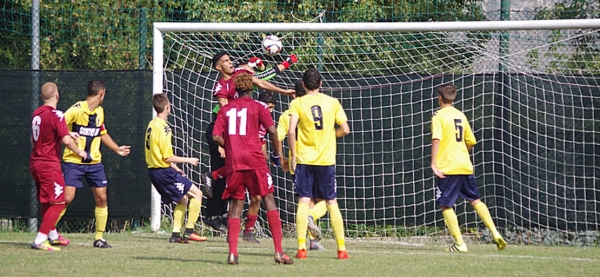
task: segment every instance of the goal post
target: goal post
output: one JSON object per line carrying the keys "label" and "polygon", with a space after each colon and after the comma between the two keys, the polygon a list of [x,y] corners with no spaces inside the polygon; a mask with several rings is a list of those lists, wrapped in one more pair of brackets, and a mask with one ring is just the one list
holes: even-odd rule
{"label": "goal post", "polygon": [[[299,62],[269,81],[278,86],[290,89],[306,68],[317,67],[323,75],[323,92],[339,99],[347,112],[352,134],[338,141],[337,172],[338,198],[349,236],[366,237],[396,237],[447,234],[441,213],[435,203],[435,180],[429,167],[431,138],[430,127],[432,113],[438,108],[436,89],[442,83],[452,83],[460,88],[454,105],[466,114],[478,140],[472,155],[476,179],[483,200],[488,206],[496,223],[509,239],[516,242],[534,238],[556,242],[566,237],[578,239],[597,236],[600,225],[600,168],[594,163],[600,153],[600,122],[597,118],[600,105],[600,19],[573,20],[389,23],[154,23],[153,94],[166,92],[173,105],[171,119],[176,154],[199,157],[201,161],[198,167],[182,166],[188,177],[196,184],[201,184],[200,176],[209,170],[208,147],[204,138],[206,126],[212,121],[212,107],[217,104],[211,93],[219,75],[211,66],[211,56],[225,50],[235,63],[242,63],[252,56],[260,56],[269,67],[282,62],[291,52],[299,56]],[[293,230],[296,202],[289,174],[271,167],[276,187],[275,195],[283,222]],[[459,201],[455,207],[462,229],[486,238],[485,227],[468,205]],[[279,35],[284,45],[283,52],[275,56],[264,56],[260,50],[261,38],[269,34]],[[151,228],[156,231],[160,228],[161,218],[170,212],[161,205],[159,196],[153,189]],[[278,102],[274,116],[275,122],[288,106],[291,98],[276,95]],[[322,228],[328,229],[328,215],[321,222]]]}

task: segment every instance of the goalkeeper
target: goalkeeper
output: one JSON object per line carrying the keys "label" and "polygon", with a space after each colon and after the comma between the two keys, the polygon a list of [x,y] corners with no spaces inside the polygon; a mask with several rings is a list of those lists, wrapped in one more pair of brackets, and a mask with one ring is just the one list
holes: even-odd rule
{"label": "goalkeeper", "polygon": [[[223,233],[227,232],[227,216],[228,202],[221,199],[222,194],[225,188],[225,179],[226,174],[225,163],[225,151],[212,140],[212,132],[216,115],[221,106],[226,105],[230,101],[236,98],[235,87],[233,83],[233,77],[238,74],[243,73],[252,73],[248,70],[254,67],[260,70],[266,67],[260,58],[254,57],[250,58],[248,63],[239,65],[237,68],[232,68],[233,64],[226,53],[222,52],[217,54],[213,58],[213,65],[221,74],[221,78],[215,86],[214,94],[220,103],[213,109],[213,121],[208,125],[205,135],[210,148],[211,166],[212,172],[204,174],[202,179],[204,184],[205,192],[208,197],[206,201],[206,208],[204,212],[204,223]],[[278,88],[266,81],[272,78],[298,61],[296,55],[292,54],[282,63],[269,69],[254,74],[253,84],[266,90],[273,91],[293,96],[294,90],[283,90]]]}

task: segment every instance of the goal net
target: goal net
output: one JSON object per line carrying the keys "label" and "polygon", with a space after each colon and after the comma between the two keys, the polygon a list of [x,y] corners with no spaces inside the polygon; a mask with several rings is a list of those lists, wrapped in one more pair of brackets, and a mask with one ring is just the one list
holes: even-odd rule
{"label": "goal net", "polygon": [[[434,238],[445,237],[448,233],[435,199],[435,180],[430,168],[431,148],[431,116],[438,107],[437,86],[446,83],[457,85],[459,90],[454,106],[466,113],[478,141],[472,155],[476,180],[481,194],[501,232],[513,243],[585,243],[597,239],[600,220],[600,165],[600,49],[599,20],[562,20],[556,21],[388,23],[283,23],[279,24],[185,23],[155,23],[154,62],[154,93],[166,92],[174,105],[171,120],[177,154],[201,158],[201,167],[182,166],[190,179],[199,184],[201,174],[210,170],[208,148],[204,133],[212,118],[211,110],[217,103],[212,93],[219,74],[211,66],[211,56],[225,50],[235,63],[243,63],[253,56],[261,57],[269,67],[280,63],[292,52],[298,56],[299,62],[269,81],[280,87],[291,88],[307,68],[318,68],[323,76],[322,92],[339,99],[348,114],[351,134],[338,140],[337,171],[338,198],[348,237]],[[292,236],[295,222],[296,201],[289,174],[271,166],[276,188],[275,194],[282,220]],[[460,198],[455,207],[463,232],[477,238],[489,239],[489,233],[468,203]],[[284,47],[282,53],[272,57],[261,54],[261,39],[270,33],[281,37]],[[292,99],[276,94],[278,102],[273,115],[276,121]],[[319,221],[326,234],[330,233],[328,215]],[[163,216],[170,216],[169,210],[162,208]],[[154,202],[155,214],[160,205]]]}

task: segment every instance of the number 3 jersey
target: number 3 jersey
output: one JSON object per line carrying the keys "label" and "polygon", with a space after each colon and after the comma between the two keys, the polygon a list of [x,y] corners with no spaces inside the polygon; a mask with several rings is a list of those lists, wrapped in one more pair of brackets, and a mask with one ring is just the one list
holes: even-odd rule
{"label": "number 3 jersey", "polygon": [[170,167],[170,163],[165,161],[168,158],[174,156],[172,144],[172,132],[166,121],[156,116],[149,124],[146,132],[145,147],[145,157],[148,168],[166,168]]}
{"label": "number 3 jersey", "polygon": [[436,161],[436,165],[440,171],[447,175],[469,175],[473,174],[473,168],[467,146],[476,144],[476,139],[473,133],[466,117],[461,111],[453,107],[446,107],[435,112],[432,121],[431,129],[432,135],[432,140],[436,139],[440,140],[440,144]]}
{"label": "number 3 jersey", "polygon": [[31,162],[39,161],[60,162],[60,151],[62,143],[62,139],[66,136],[69,135],[63,112],[50,106],[44,105],[35,110],[32,117],[32,140],[34,146],[30,158]]}
{"label": "number 3 jersey", "polygon": [[340,103],[337,99],[321,93],[314,95],[307,95],[294,99],[290,104],[289,113],[298,117],[296,153],[296,160],[297,164],[329,166],[336,164],[336,135],[335,124],[340,125],[348,121],[347,116]]}
{"label": "number 3 jersey", "polygon": [[266,105],[249,97],[242,97],[230,102],[219,110],[213,131],[213,135],[218,135],[223,137],[225,141],[226,159],[226,166],[228,174],[235,171],[257,169],[267,167],[264,157],[261,150],[262,144],[259,135],[259,128],[261,126],[267,129],[274,125],[271,115]]}
{"label": "number 3 jersey", "polygon": [[101,140],[100,136],[107,133],[104,123],[104,111],[102,107],[98,106],[92,111],[89,110],[87,101],[80,101],[76,103],[65,112],[65,118],[69,131],[78,133],[80,137],[77,144],[79,149],[85,150],[89,157],[84,160],[75,153],[65,147],[63,158],[64,162],[80,164],[96,164],[101,162],[101,156],[100,148]]}

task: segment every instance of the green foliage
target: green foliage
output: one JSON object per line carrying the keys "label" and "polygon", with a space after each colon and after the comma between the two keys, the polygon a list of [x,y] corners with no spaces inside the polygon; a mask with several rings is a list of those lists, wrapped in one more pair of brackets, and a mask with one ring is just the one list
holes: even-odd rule
{"label": "green foliage", "polygon": [[[550,73],[564,72],[566,68],[576,74],[598,74],[600,71],[600,60],[597,58],[600,54],[600,49],[597,44],[600,40],[600,34],[595,30],[562,31],[556,30],[549,35],[549,50],[541,58],[539,52],[536,48],[528,53],[529,64],[534,66],[538,65],[540,59],[545,59],[549,61],[549,65],[545,68],[545,72]],[[573,19],[585,19],[600,18],[600,1],[573,0],[575,1],[569,1],[559,2],[550,7],[537,8],[535,19],[542,20]],[[574,36],[572,32],[575,32],[576,38],[563,42],[567,35]],[[567,51],[559,51],[560,47],[570,49]]]}
{"label": "green foliage", "polygon": [[[41,2],[40,12],[41,68],[45,70],[100,69],[135,69],[149,65],[151,60],[152,36],[152,22],[304,22],[315,21],[328,22],[391,21],[397,22],[426,21],[485,20],[485,15],[479,4],[484,0],[438,1],[419,1],[415,0],[397,1],[368,1],[280,0],[246,1],[235,0],[227,1],[220,0],[154,1],[145,0],[127,1],[92,0],[82,1],[53,0]],[[5,68],[28,68],[31,52],[31,0],[14,0],[3,2],[5,28],[0,30],[4,39],[0,42],[0,61]],[[366,59],[373,49],[353,49],[347,46],[334,48],[320,55],[334,55],[342,51],[363,52]],[[399,51],[406,48],[415,49],[414,45],[402,45],[401,41],[392,50],[401,55],[412,55],[411,51]],[[339,45],[347,40],[329,38],[318,40],[319,41],[327,45]],[[308,44],[298,52],[308,55],[316,54],[317,47]],[[377,58],[394,58],[385,51],[379,51]],[[368,69],[384,67],[386,63],[379,63]],[[228,40],[227,35],[222,34],[222,40]],[[367,37],[365,43],[373,38]],[[358,43],[362,38],[356,37]]]}

